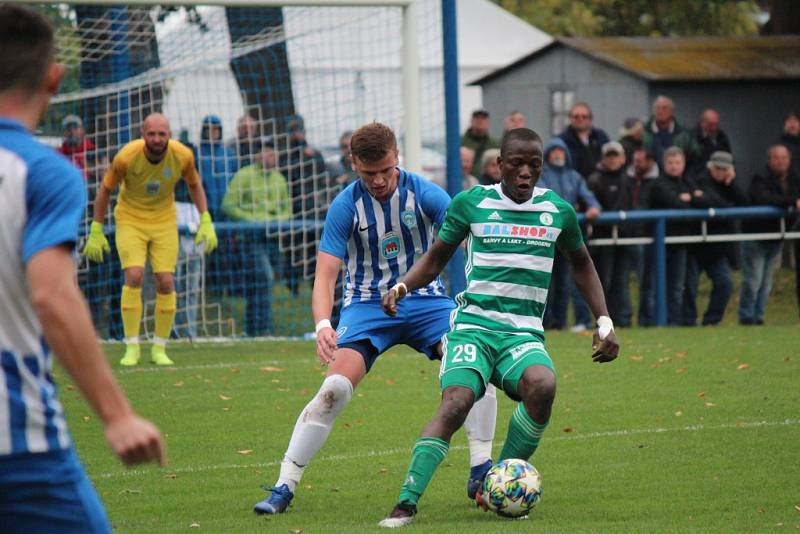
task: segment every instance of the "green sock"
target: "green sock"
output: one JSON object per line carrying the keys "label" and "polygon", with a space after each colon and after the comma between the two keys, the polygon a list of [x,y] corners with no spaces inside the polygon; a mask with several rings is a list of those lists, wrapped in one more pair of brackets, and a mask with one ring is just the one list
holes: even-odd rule
{"label": "green sock", "polygon": [[430,437],[422,437],[417,440],[412,452],[412,457],[403,486],[400,493],[399,502],[416,505],[420,497],[425,490],[439,464],[444,460],[449,448],[449,443],[441,439]]}
{"label": "green sock", "polygon": [[531,419],[527,413],[523,404],[519,403],[516,409],[512,414],[510,421],[506,440],[498,461],[513,458],[527,460],[531,457],[536,450],[538,446],[543,433],[549,423],[547,422],[540,424]]}

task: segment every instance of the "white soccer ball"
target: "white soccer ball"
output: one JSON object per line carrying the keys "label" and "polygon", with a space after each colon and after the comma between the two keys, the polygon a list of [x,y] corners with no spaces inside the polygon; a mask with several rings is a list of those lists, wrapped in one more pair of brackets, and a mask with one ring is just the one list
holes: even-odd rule
{"label": "white soccer ball", "polygon": [[534,508],[541,498],[542,492],[542,478],[538,470],[526,461],[519,459],[507,459],[496,464],[488,472],[481,488],[481,499],[488,509],[504,517],[519,517],[527,515]]}

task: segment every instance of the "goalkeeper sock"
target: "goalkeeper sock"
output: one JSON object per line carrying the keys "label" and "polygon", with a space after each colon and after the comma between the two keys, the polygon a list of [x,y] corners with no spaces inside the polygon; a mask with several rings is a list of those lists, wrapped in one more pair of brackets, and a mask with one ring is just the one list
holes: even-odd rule
{"label": "goalkeeper sock", "polygon": [[142,313],[141,288],[134,288],[127,286],[123,286],[120,303],[124,334],[126,344],[134,344],[138,343]]}
{"label": "goalkeeper sock", "polygon": [[155,337],[165,341],[162,343],[165,344],[171,333],[176,312],[176,293],[172,292],[168,294],[156,293],[155,318]]}
{"label": "goalkeeper sock", "polygon": [[549,422],[541,423],[536,422],[528,415],[523,403],[519,403],[517,407],[512,414],[504,447],[501,452],[498,461],[509,459],[522,459],[527,461],[537,449],[541,438]]}
{"label": "goalkeeper sock", "polygon": [[412,457],[405,480],[400,493],[399,502],[416,505],[423,492],[424,492],[434,473],[447,454],[449,447],[449,443],[441,439],[432,437],[422,437],[417,440],[412,452]]}

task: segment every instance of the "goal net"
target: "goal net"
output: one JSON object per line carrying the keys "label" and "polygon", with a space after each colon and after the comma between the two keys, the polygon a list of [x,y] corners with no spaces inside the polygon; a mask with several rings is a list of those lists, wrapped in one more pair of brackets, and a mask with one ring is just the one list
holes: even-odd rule
{"label": "goal net", "polygon": [[[418,94],[408,96],[404,76],[404,8],[388,6],[340,7],[122,6],[64,4],[36,6],[56,23],[59,59],[69,67],[60,92],[54,99],[39,133],[41,138],[70,157],[85,175],[89,200],[84,221],[89,227],[97,188],[116,153],[126,143],[139,137],[142,120],[151,112],[162,112],[170,122],[173,137],[193,149],[219,239],[218,251],[205,257],[193,241],[199,217],[182,183],[176,191],[181,238],[176,277],[178,308],[174,333],[176,337],[233,336],[300,336],[314,329],[310,303],[317,248],[327,208],[337,193],[355,178],[342,157],[340,142],[347,132],[373,120],[389,123],[397,133],[402,154],[408,153],[407,138],[422,140],[416,170],[443,184],[445,160],[440,0],[422,0],[415,6],[419,61]],[[79,278],[101,338],[122,338],[119,304],[122,274],[114,243],[113,201],[104,223],[113,250],[102,265],[80,259]],[[149,271],[146,276],[144,330],[151,332],[155,295]],[[407,132],[409,106],[419,111],[419,132]]]}

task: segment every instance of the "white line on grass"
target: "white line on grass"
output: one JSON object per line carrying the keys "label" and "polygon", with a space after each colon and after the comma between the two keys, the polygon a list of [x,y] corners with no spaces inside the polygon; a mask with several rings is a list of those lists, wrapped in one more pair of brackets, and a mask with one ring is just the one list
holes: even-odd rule
{"label": "white line on grass", "polygon": [[[546,441],[564,441],[650,434],[656,434],[678,432],[694,432],[712,430],[741,429],[782,426],[796,426],[800,424],[800,420],[794,419],[787,419],[780,421],[765,421],[741,422],[709,426],[700,424],[681,427],[667,428],[660,427],[647,429],[634,429],[594,432],[590,433],[551,437]],[[230,469],[250,469],[272,467],[280,465],[280,459],[275,461],[251,463],[247,464],[225,464],[190,466],[163,470],[169,473],[191,473]],[[331,462],[390,456],[410,453],[412,447],[405,447],[378,451],[368,451],[352,454],[329,455],[316,458],[314,463],[323,462]],[[159,473],[153,470],[127,470],[102,473],[89,478],[105,479],[120,477],[131,477]],[[450,446],[450,450],[458,450],[467,449],[465,445]],[[496,445],[503,445],[501,441]]]}

